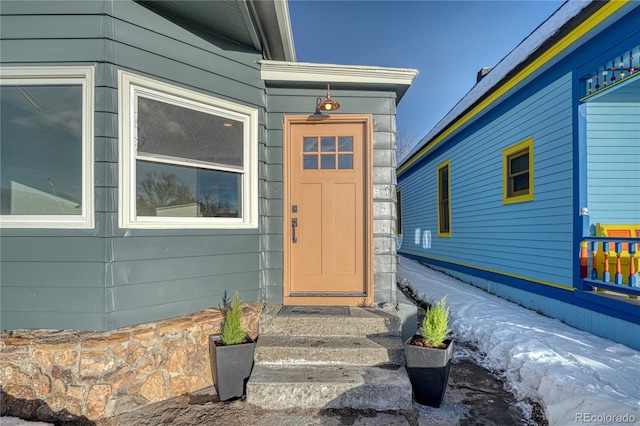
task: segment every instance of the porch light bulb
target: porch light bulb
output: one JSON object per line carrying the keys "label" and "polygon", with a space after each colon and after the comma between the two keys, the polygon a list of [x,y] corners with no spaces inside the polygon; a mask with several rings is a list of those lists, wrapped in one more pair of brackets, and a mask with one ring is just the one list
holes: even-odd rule
{"label": "porch light bulb", "polygon": [[327,88],[327,93],[326,97],[321,100],[317,103],[316,108],[318,111],[334,111],[339,109],[340,105],[338,102],[331,98],[330,91],[330,86],[328,83]]}

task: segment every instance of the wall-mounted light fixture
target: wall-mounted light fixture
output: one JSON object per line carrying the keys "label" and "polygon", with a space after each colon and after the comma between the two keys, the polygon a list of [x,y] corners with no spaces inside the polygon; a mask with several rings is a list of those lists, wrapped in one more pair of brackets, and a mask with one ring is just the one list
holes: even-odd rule
{"label": "wall-mounted light fixture", "polygon": [[321,112],[328,112],[337,110],[340,108],[340,104],[336,100],[331,99],[330,92],[330,86],[328,83],[327,88],[327,93],[326,97],[321,100],[317,103],[316,109]]}

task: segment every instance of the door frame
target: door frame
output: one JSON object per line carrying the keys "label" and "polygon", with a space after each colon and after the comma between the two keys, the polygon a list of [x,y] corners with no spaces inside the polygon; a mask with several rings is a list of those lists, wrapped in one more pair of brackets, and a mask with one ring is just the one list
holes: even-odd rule
{"label": "door frame", "polygon": [[[357,114],[321,115],[285,115],[283,122],[283,305],[314,305],[371,306],[374,300],[373,271],[373,120],[371,114]],[[290,173],[291,161],[290,157],[292,153],[290,140],[293,125],[316,124],[324,123],[331,124],[351,123],[362,124],[363,128],[363,183],[364,205],[363,219],[364,229],[364,269],[363,274],[365,282],[364,286],[366,293],[363,297],[339,296],[334,297],[330,296],[307,297],[291,296],[291,221],[292,215],[290,205]]]}

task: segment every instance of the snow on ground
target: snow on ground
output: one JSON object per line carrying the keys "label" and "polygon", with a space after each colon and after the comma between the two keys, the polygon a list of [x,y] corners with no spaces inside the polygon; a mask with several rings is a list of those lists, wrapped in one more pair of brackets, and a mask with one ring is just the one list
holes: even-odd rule
{"label": "snow on ground", "polygon": [[519,400],[534,400],[542,404],[550,425],[599,424],[640,424],[640,351],[571,327],[555,319],[548,318],[500,298],[407,258],[402,258],[397,270],[400,284],[411,288],[418,298],[429,303],[439,300],[445,295],[450,309],[450,324],[454,339],[474,345],[479,349],[476,362],[501,378]]}

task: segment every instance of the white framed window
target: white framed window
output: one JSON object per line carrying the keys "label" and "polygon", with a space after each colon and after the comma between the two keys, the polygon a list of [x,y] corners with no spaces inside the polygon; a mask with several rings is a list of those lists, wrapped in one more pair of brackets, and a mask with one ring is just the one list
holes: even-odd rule
{"label": "white framed window", "polygon": [[93,148],[94,142],[94,67],[0,67],[0,141],[0,226],[7,228],[94,228],[94,184],[93,180],[94,164]]}
{"label": "white framed window", "polygon": [[257,109],[244,106],[120,70],[119,74],[120,190],[119,227],[125,228],[175,229],[180,228],[257,228],[258,209],[257,162]]}

